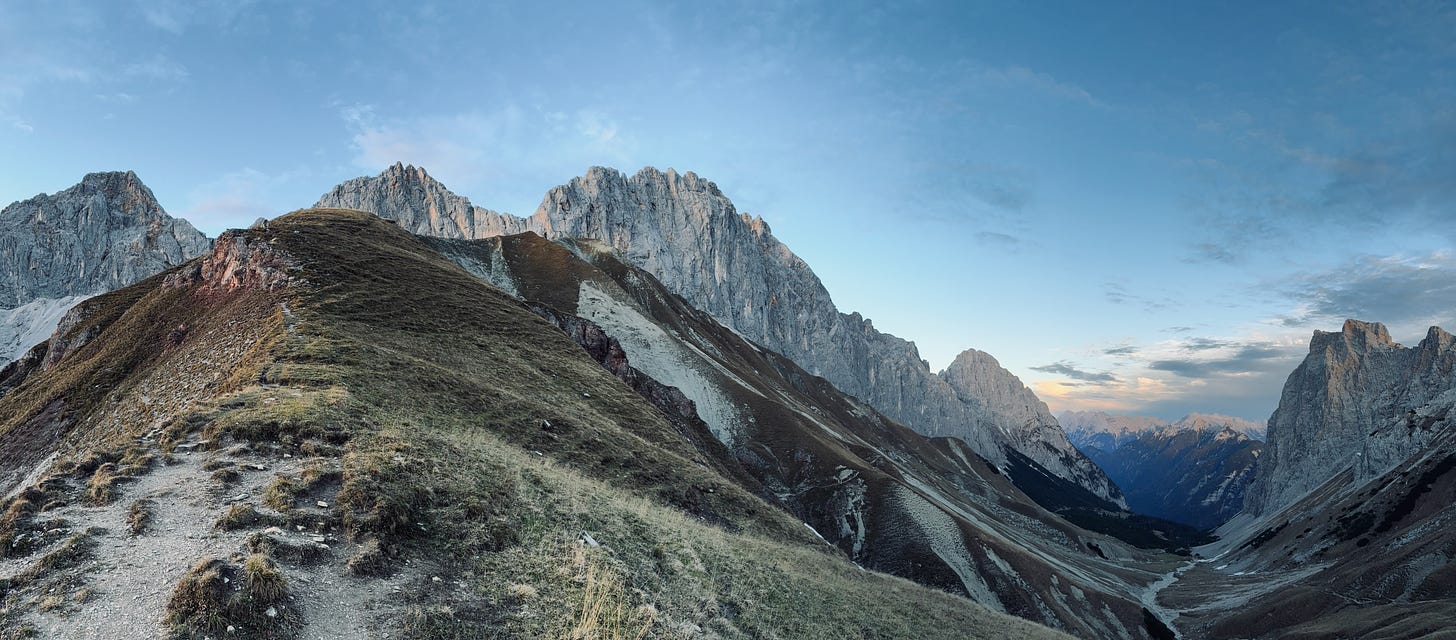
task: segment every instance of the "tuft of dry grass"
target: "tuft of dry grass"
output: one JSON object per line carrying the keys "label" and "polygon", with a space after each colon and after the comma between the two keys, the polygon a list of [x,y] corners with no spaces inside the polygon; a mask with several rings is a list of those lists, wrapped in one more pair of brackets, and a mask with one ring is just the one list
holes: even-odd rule
{"label": "tuft of dry grass", "polygon": [[652,606],[632,607],[625,592],[622,576],[603,563],[592,557],[584,547],[577,546],[575,564],[584,568],[580,578],[583,584],[581,598],[574,623],[565,636],[569,640],[641,640],[652,628],[656,620],[657,610]]}
{"label": "tuft of dry grass", "polygon": [[389,557],[384,548],[377,539],[371,538],[362,543],[346,565],[350,573],[357,576],[378,576],[387,575],[392,567]]}
{"label": "tuft of dry grass", "polygon": [[267,606],[281,603],[288,595],[286,580],[271,558],[264,554],[254,553],[246,558],[243,564],[244,583],[249,597],[256,606]]}
{"label": "tuft of dry grass", "polygon": [[154,502],[149,499],[141,499],[132,503],[128,510],[127,522],[130,532],[135,536],[139,536],[144,533],[154,516]]}
{"label": "tuft of dry grass", "polygon": [[280,475],[275,477],[265,489],[262,496],[265,505],[279,511],[285,511],[293,507],[297,494],[301,489],[298,482],[285,476]]}
{"label": "tuft of dry grass", "polygon": [[86,498],[89,505],[100,506],[111,503],[117,496],[116,485],[120,477],[116,463],[109,462],[99,465],[91,475],[87,485]]}
{"label": "tuft of dry grass", "polygon": [[229,509],[214,525],[217,530],[230,531],[258,526],[281,526],[287,523],[285,519],[258,511],[252,504],[244,503],[235,503]]}
{"label": "tuft of dry grass", "polygon": [[290,638],[295,636],[301,621],[298,613],[289,606],[289,592],[286,579],[271,558],[264,554],[252,554],[239,565],[212,558],[203,558],[179,580],[168,603],[166,621],[175,636],[187,638],[205,638],[227,633],[229,637],[254,638]]}

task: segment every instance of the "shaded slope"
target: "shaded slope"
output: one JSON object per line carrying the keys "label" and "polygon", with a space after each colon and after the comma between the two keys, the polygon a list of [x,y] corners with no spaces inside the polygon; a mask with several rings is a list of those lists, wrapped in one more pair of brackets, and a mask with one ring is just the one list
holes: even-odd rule
{"label": "shaded slope", "polygon": [[[941,593],[853,566],[795,519],[734,481],[736,461],[712,456],[565,335],[515,300],[463,272],[412,236],[363,213],[311,211],[276,219],[269,228],[228,233],[205,260],[82,304],[40,352],[40,364],[11,374],[18,383],[0,401],[0,470],[20,492],[5,505],[7,533],[29,541],[0,566],[4,625],[51,635],[70,629],[106,628],[112,637],[156,637],[163,612],[174,633],[215,637],[234,624],[236,637],[313,637],[344,632],[393,637],[544,637],[596,625],[647,630],[647,637],[1049,637],[1051,632]],[[165,584],[125,582],[120,564],[73,562],[73,558],[156,558]],[[111,525],[143,498],[173,530],[130,534]],[[121,607],[153,622],[102,626],[96,614]],[[57,522],[81,531],[68,541],[46,537]],[[173,502],[180,498],[197,513],[179,520]],[[245,589],[210,591],[228,575]],[[38,602],[46,592],[64,595],[56,607]]]}
{"label": "shaded slope", "polygon": [[[633,366],[686,392],[708,426],[744,466],[792,510],[857,562],[969,595],[978,601],[1088,637],[1144,634],[1144,620],[1134,594],[1157,576],[1149,571],[1156,557],[1075,527],[1045,511],[1012,484],[1004,473],[956,439],[928,439],[893,422],[790,361],[741,337],[667,291],[652,275],[623,262],[611,248],[593,241],[576,240],[553,243],[531,233],[473,242],[430,240],[431,244],[473,273],[539,304],[589,319],[622,343]],[[1127,517],[1088,493],[1110,520]],[[1024,459],[1019,466],[1035,469],[1036,463]]]}

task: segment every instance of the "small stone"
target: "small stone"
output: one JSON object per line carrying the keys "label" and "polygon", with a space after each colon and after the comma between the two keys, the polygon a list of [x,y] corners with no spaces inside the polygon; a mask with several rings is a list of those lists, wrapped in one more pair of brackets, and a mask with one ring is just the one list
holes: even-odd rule
{"label": "small stone", "polygon": [[327,508],[329,507],[329,503],[321,500],[316,502],[317,506],[321,508]]}
{"label": "small stone", "polygon": [[437,576],[433,576],[435,577],[432,577],[432,582],[437,583],[443,582],[441,578]]}
{"label": "small stone", "polygon": [[265,615],[270,618],[276,618],[278,614],[278,610],[274,607],[270,607],[265,611]]}
{"label": "small stone", "polygon": [[232,634],[236,632],[236,630],[235,626],[231,625],[230,625],[226,628],[227,633]]}

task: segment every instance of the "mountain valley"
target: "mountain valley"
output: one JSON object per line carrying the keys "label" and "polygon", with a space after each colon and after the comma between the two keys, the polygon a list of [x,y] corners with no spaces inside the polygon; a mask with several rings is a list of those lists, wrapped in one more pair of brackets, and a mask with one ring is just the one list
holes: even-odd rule
{"label": "mountain valley", "polygon": [[912,343],[876,330],[868,319],[839,311],[810,267],[703,177],[647,168],[632,176],[598,167],[547,193],[536,213],[524,218],[476,207],[415,167],[397,163],[376,176],[345,181],[307,208],[208,238],[164,212],[133,173],[89,174],[78,187],[6,207],[0,279],[13,304],[0,321],[13,354],[0,384],[0,637],[479,638],[1118,638],[1431,637],[1454,621],[1451,517],[1456,498],[1456,353],[1451,335],[1434,326],[1416,348],[1397,345],[1382,325],[1351,320],[1338,332],[1318,332],[1267,425],[1196,413],[1175,422],[1077,411],[1058,415],[991,355],[971,348],[934,373]]}

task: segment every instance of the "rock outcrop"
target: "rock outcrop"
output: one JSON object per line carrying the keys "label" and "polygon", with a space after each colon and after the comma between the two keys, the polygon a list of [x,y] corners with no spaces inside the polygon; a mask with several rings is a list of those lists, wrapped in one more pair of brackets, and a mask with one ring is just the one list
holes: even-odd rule
{"label": "rock outcrop", "polygon": [[0,325],[0,358],[6,361],[18,357],[49,334],[57,319],[84,297],[122,287],[186,261],[209,250],[210,241],[186,221],[168,216],[145,185],[131,172],[88,173],[80,184],[52,195],[40,195],[0,209],[0,309],[9,309]]}
{"label": "rock outcrop", "polygon": [[300,269],[295,260],[284,251],[275,247],[260,230],[242,230],[234,229],[223,233],[209,255],[183,269],[168,275],[164,284],[169,287],[188,287],[199,284],[204,291],[223,292],[241,289],[275,291],[296,283],[298,279],[292,272]]}
{"label": "rock outcrop", "polygon": [[962,438],[995,464],[1011,464],[1010,448],[1111,503],[1123,504],[1119,491],[1094,464],[1071,446],[1046,408],[1011,374],[980,352],[964,353],[948,371],[933,373],[913,343],[879,331],[858,313],[840,314],[824,286],[806,263],[775,238],[763,219],[740,213],[715,184],[694,174],[645,168],[632,177],[601,166],[549,191],[531,218],[518,218],[475,207],[449,191],[418,168],[396,164],[378,176],[347,181],[322,197],[317,206],[353,208],[373,212],[418,233],[454,238],[480,238],[529,230],[551,239],[588,238],[609,244],[633,263],[659,278],[669,289],[739,333],[794,360],[803,367],[923,434]]}
{"label": "rock outcrop", "polygon": [[1269,420],[1268,444],[1246,503],[1246,511],[1255,516],[1271,513],[1289,505],[1339,473],[1350,469],[1357,482],[1378,476],[1423,448],[1434,435],[1427,405],[1456,388],[1456,339],[1441,328],[1432,326],[1419,345],[1408,349],[1395,342],[1382,324],[1347,320],[1340,332],[1315,331],[1308,356],[1286,381],[1279,405]]}

